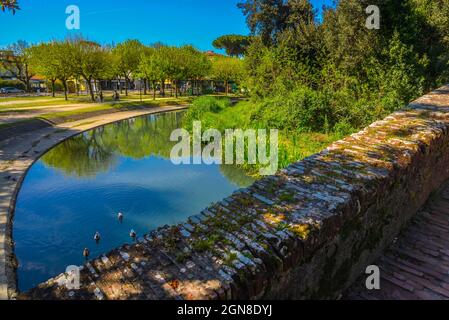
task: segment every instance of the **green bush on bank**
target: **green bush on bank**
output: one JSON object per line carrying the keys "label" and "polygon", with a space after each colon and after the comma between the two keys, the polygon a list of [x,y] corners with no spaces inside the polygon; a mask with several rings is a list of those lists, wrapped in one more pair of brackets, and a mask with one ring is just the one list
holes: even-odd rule
{"label": "green bush on bank", "polygon": [[[198,98],[193,102],[193,106],[187,110],[184,120],[184,127],[188,130],[192,130],[192,121],[201,121],[203,131],[209,128],[214,128],[223,133],[227,129],[279,129],[279,159],[278,164],[279,168],[283,168],[296,161],[320,151],[333,142],[354,131],[350,125],[344,122],[340,122],[334,126],[335,131],[327,131],[320,127],[320,122],[309,118],[312,124],[307,123],[307,120],[300,120],[299,117],[314,117],[321,118],[324,124],[326,118],[319,113],[326,109],[325,100],[311,92],[305,92],[303,97],[297,92],[286,98],[286,103],[282,104],[280,98],[269,101],[256,102],[252,101],[242,101],[233,106],[228,98],[204,97]],[[257,177],[259,165],[242,165],[246,172]],[[299,112],[295,109],[302,105],[307,106],[313,105]],[[302,128],[297,124],[303,124]]]}
{"label": "green bush on bank", "polygon": [[192,103],[192,105],[188,110],[185,117],[185,127],[189,130],[191,130],[193,121],[199,120],[203,122],[203,128],[214,127],[213,115],[221,112],[227,108],[231,106],[231,101],[228,97],[224,97],[203,96],[195,99]]}

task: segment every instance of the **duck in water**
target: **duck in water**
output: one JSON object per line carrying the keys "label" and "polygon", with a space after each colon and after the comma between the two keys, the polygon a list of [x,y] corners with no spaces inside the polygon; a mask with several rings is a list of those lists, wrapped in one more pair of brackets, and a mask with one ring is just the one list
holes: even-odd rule
{"label": "duck in water", "polygon": [[123,221],[124,216],[123,215],[120,211],[118,214],[118,219],[121,224]]}
{"label": "duck in water", "polygon": [[130,232],[130,237],[134,240],[135,240],[137,235],[135,231],[132,229]]}
{"label": "duck in water", "polygon": [[83,253],[83,254],[84,257],[87,261],[90,254],[90,252],[88,248],[84,248]]}
{"label": "duck in water", "polygon": [[94,236],[94,239],[98,245],[99,241],[100,242],[101,237],[99,232],[97,231]]}

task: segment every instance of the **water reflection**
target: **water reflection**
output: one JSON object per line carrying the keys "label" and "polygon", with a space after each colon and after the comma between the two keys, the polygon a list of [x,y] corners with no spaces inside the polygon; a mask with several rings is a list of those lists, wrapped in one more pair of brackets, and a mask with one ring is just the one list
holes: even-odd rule
{"label": "water reflection", "polygon": [[98,173],[107,171],[117,164],[117,157],[123,156],[135,159],[142,159],[149,156],[156,156],[168,159],[172,147],[175,143],[169,140],[171,132],[182,125],[183,111],[157,115],[153,115],[125,120],[92,130],[65,141],[42,157],[42,162],[47,166],[58,169],[71,176],[83,177],[94,176]]}
{"label": "water reflection", "polygon": [[[104,126],[69,139],[51,150],[30,168],[18,196],[14,225],[15,250],[19,261],[18,276],[20,289],[25,290],[65,270],[67,265],[83,264],[82,250],[89,246],[92,258],[131,240],[129,236],[131,228],[141,235],[162,225],[177,223],[198,212],[212,202],[222,199],[241,187],[247,186],[254,181],[240,169],[232,166],[184,165],[174,166],[169,159],[171,149],[175,142],[169,142],[171,131],[182,126],[182,111],[164,114],[141,117]],[[93,239],[96,231],[102,235],[98,246]],[[117,218],[118,212],[123,212],[124,218],[121,224]]]}

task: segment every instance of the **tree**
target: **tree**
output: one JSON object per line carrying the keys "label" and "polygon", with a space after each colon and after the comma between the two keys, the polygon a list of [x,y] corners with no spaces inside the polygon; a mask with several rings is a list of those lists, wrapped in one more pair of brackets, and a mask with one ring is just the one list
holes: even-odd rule
{"label": "tree", "polygon": [[117,73],[121,76],[125,78],[126,85],[125,86],[125,92],[128,96],[128,90],[132,75],[138,72],[140,59],[144,46],[137,40],[128,40],[116,46],[112,51],[114,57],[115,63],[117,69]]}
{"label": "tree", "polygon": [[109,48],[105,48],[94,42],[81,39],[77,39],[71,42],[71,55],[73,64],[75,67],[74,74],[83,78],[88,86],[92,101],[96,101],[93,90],[92,81],[99,80],[110,77],[111,73],[112,73],[113,63]]}
{"label": "tree", "polygon": [[33,68],[39,74],[43,76],[46,80],[51,82],[52,86],[52,96],[55,97],[55,83],[58,78],[54,55],[54,51],[51,44],[42,43],[42,44],[37,45],[30,48],[31,52],[31,57],[30,61]]}
{"label": "tree", "polygon": [[187,53],[186,46],[182,47],[164,46],[160,48],[162,56],[164,57],[161,64],[167,79],[171,81],[174,87],[175,93],[175,97],[178,98],[179,88],[179,82],[188,78],[189,57]]}
{"label": "tree", "polygon": [[75,74],[75,67],[72,60],[72,46],[70,42],[66,41],[60,42],[54,41],[49,43],[44,43],[30,48],[31,52],[31,62],[37,73],[43,76],[52,83],[52,88],[53,98],[55,95],[55,84],[56,80],[60,80],[62,83],[64,88],[65,100],[68,100],[68,95],[67,80]]}
{"label": "tree", "polygon": [[0,0],[0,6],[3,12],[7,9],[13,13],[14,15],[15,13],[15,11],[20,9],[18,5],[17,0]]}
{"label": "tree", "polygon": [[248,26],[252,34],[260,36],[264,44],[268,45],[277,44],[277,35],[281,32],[296,25],[301,21],[309,21],[314,19],[315,13],[312,6],[308,0],[246,0],[243,2],[237,4],[238,8],[241,9],[246,18]]}
{"label": "tree", "polygon": [[[361,127],[405,105],[414,98],[449,81],[449,2],[442,0],[339,0],[336,6],[325,9],[321,21],[315,20],[315,13],[308,0],[248,0],[238,4],[247,18],[253,38],[245,54],[246,84],[262,110],[279,124],[291,122],[290,128],[294,129],[293,120],[300,130],[314,130],[336,126],[356,128]],[[370,5],[376,5],[380,8],[381,20],[380,29],[369,30],[366,25],[368,15],[365,9]]]}
{"label": "tree", "polygon": [[284,0],[247,0],[238,4],[238,8],[241,9],[246,17],[247,23],[250,30],[253,35],[260,35],[265,44],[273,43],[275,40],[275,35],[279,32],[284,29],[286,18],[286,8]]}
{"label": "tree", "polygon": [[213,41],[213,46],[218,49],[224,49],[228,55],[235,57],[243,56],[250,42],[251,37],[247,36],[230,34],[232,35],[225,35],[220,37]]}
{"label": "tree", "polygon": [[163,67],[164,63],[163,61],[164,57],[163,57],[161,52],[160,47],[145,47],[140,57],[140,60],[138,68],[138,74],[144,79],[152,83],[153,93],[153,99],[156,100],[156,84],[157,82],[165,80],[166,75],[165,75]]}
{"label": "tree", "polygon": [[216,57],[212,59],[212,79],[218,81],[222,81],[225,83],[226,93],[227,95],[229,92],[229,82],[233,81],[237,82],[241,80],[243,75],[243,61],[237,58],[227,57]]}
{"label": "tree", "polygon": [[0,61],[4,69],[10,72],[11,74],[25,85],[27,91],[31,91],[30,80],[35,74],[30,65],[30,60],[31,56],[29,46],[27,42],[20,40],[15,43],[7,47],[7,50],[0,52]]}
{"label": "tree", "polygon": [[206,55],[191,46],[184,46],[183,51],[186,71],[185,69],[186,78],[183,80],[190,80],[192,85],[192,93],[193,95],[198,82],[202,80],[208,75],[209,75],[212,67],[211,62]]}

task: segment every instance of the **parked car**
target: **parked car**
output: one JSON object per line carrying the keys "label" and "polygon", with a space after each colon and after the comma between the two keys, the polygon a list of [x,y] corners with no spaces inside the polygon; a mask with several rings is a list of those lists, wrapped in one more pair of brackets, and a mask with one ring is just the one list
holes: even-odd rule
{"label": "parked car", "polygon": [[13,87],[2,87],[4,88],[0,88],[0,93],[5,94],[14,93],[12,94],[25,93],[25,91],[24,90]]}

